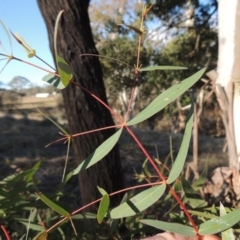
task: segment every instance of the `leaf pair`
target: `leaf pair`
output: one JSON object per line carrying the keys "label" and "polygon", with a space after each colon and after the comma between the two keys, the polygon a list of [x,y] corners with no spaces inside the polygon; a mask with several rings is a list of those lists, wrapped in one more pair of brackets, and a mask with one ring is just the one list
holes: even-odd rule
{"label": "leaf pair", "polygon": [[[240,221],[240,209],[235,209],[235,210],[227,214],[223,215],[219,217],[216,217],[203,223],[199,226],[199,229],[198,234],[203,235],[214,234],[225,231],[225,230],[229,229],[234,225]],[[172,223],[154,220],[144,219],[139,221],[141,222],[158,229],[175,233],[180,234],[186,236],[194,236],[197,234],[196,233],[192,227],[177,223]],[[231,238],[224,238],[227,240],[233,239],[232,236],[233,238],[232,232],[229,231],[224,233]]]}

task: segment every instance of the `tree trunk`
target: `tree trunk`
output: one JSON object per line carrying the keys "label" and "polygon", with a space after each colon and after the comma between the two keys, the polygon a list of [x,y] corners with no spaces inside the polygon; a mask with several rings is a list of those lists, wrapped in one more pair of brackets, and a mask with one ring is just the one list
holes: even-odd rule
{"label": "tree trunk", "polygon": [[[96,95],[106,103],[107,101],[100,63],[97,57],[79,57],[80,54],[87,53],[97,54],[91,31],[88,10],[89,0],[58,0],[54,1],[38,0],[38,4],[45,21],[48,31],[51,49],[53,50],[53,36],[55,20],[60,10],[65,10],[59,25],[58,34],[58,53],[71,67],[74,76],[73,80]],[[62,91],[71,135],[72,134],[78,133],[114,125],[110,112],[87,93],[75,86],[71,84]],[[84,205],[96,199],[100,196],[97,189],[97,185],[103,188],[109,193],[116,191],[123,188],[123,181],[121,169],[121,165],[118,147],[116,145],[113,150],[101,161],[83,172],[79,174],[82,202]],[[87,157],[105,140],[114,134],[115,130],[111,129],[85,135],[73,139],[73,143],[78,165]],[[114,205],[120,200],[120,196],[116,196],[112,201]]]}
{"label": "tree trunk", "polygon": [[240,60],[239,52],[240,48],[239,40],[240,42],[240,2],[237,0],[233,0],[230,5],[228,0],[221,0],[219,3],[219,48],[218,71],[218,77],[216,83],[216,94],[222,110],[222,117],[226,130],[226,136],[228,145],[229,163],[229,167],[232,168],[239,169],[238,161],[240,160],[239,156],[240,150],[240,134],[239,123],[240,119],[239,110],[240,106],[239,89],[240,67],[239,68]]}

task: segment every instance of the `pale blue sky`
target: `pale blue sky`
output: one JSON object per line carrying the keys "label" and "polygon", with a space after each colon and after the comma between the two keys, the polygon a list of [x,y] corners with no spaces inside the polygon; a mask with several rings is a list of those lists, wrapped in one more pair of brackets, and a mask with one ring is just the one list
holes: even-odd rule
{"label": "pale blue sky", "polygon": [[[36,50],[38,56],[42,58],[51,65],[54,66],[52,56],[50,52],[47,33],[46,27],[38,7],[36,0],[25,1],[15,0],[0,0],[0,18],[10,30],[14,33],[18,32],[29,44],[33,48]],[[40,84],[44,83],[41,80],[43,76],[47,74],[41,70],[32,67],[16,61],[12,60],[0,75],[0,81],[4,83],[8,83],[13,77],[18,75],[25,77],[35,84]],[[28,58],[26,53],[22,47],[12,38],[13,55],[24,60],[31,62],[35,64],[48,68],[35,58]],[[9,53],[11,52],[9,44],[7,39],[6,34],[1,25],[0,26],[0,42]],[[1,70],[6,61],[2,59],[0,62],[0,68]],[[5,53],[0,45],[0,53]],[[0,60],[2,57],[0,55]]]}

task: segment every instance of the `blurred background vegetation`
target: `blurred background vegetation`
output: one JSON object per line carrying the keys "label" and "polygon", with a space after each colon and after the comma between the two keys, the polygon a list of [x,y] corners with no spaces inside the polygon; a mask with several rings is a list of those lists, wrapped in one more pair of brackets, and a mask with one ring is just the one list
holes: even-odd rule
{"label": "blurred background vegetation", "polygon": [[[217,27],[218,1],[214,0],[205,1],[195,0],[171,0],[167,1],[161,0],[156,1],[145,22],[146,34],[144,35],[142,51],[140,62],[142,66],[159,65],[186,66],[189,70],[175,71],[154,71],[140,74],[137,89],[137,94],[134,106],[134,111],[138,112],[142,109],[154,98],[161,92],[172,85],[186,78],[201,68],[205,67],[209,70],[216,69],[218,53],[218,32]],[[141,1],[137,0],[128,1],[124,0],[111,1],[111,0],[100,1],[91,0],[89,11],[92,29],[99,54],[110,58],[100,58],[102,65],[105,84],[109,103],[117,111],[122,114],[127,110],[123,105],[127,105],[126,99],[129,95],[134,74],[133,69],[124,64],[114,60],[115,59],[126,63],[133,67],[136,63],[137,47],[137,34],[128,28],[118,25],[121,24],[126,24],[138,27],[143,4]],[[8,87],[12,91],[0,91],[1,104],[8,102],[9,98],[14,99],[21,99],[16,96],[34,96],[38,93],[51,93],[57,91],[51,86],[35,86],[22,76],[17,76],[9,82]],[[206,127],[199,125],[204,133],[209,133],[216,136],[223,136],[225,131],[220,129],[212,131],[221,121],[218,115],[218,106],[214,94],[204,102],[202,117]],[[181,121],[181,115],[187,115],[181,110],[191,102],[191,94],[188,92],[164,110],[164,113],[160,113],[150,119],[146,124],[151,130],[159,130],[157,126],[162,117],[171,117],[171,120],[176,122]],[[199,92],[204,83],[199,81],[193,89],[195,95]],[[206,96],[211,90],[211,85],[206,85],[203,90]],[[175,131],[181,131],[181,128],[176,127]],[[210,112],[215,114],[211,114],[211,118],[207,117]],[[151,1],[145,1],[146,4],[151,4]]]}

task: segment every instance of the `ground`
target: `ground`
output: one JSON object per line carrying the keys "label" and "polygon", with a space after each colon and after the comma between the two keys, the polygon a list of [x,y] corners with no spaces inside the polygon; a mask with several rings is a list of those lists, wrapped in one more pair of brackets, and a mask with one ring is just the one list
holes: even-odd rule
{"label": "ground", "polygon": [[[36,161],[43,160],[43,166],[38,174],[42,181],[52,182],[53,186],[61,179],[65,162],[66,152],[67,146],[62,143],[53,144],[47,148],[44,147],[49,143],[60,138],[59,131],[49,120],[33,109],[32,112],[12,114],[1,112],[0,117],[1,134],[0,135],[0,158],[1,162],[0,175],[2,179],[10,173],[16,171],[16,168],[24,169],[33,165]],[[163,130],[159,131],[141,130],[137,128],[132,128],[151,155],[163,162],[169,156],[170,150],[170,134],[163,119]],[[126,184],[134,184],[134,174],[142,171],[141,167],[145,159],[141,151],[126,133],[123,133],[119,143]],[[224,144],[224,138],[217,138],[201,135],[199,137],[199,167],[201,171],[206,163],[213,169],[218,166],[227,166],[227,154],[222,151]],[[58,121],[67,129],[67,125],[61,110],[48,110],[42,110],[54,119]],[[171,135],[173,147],[173,157],[177,154],[183,135],[179,133]],[[74,154],[71,150],[67,173],[75,167]],[[190,146],[187,161],[192,161],[192,146]],[[51,187],[48,182],[47,186]]]}
{"label": "ground", "polygon": [[[45,148],[46,145],[62,137],[58,132],[60,131],[48,120],[34,109],[32,111],[13,113],[8,113],[0,112],[0,124],[1,128],[0,133],[0,181],[10,174],[32,166],[38,161],[42,159],[42,167],[37,173],[37,177],[41,182],[39,190],[45,193],[49,193],[61,182],[65,161],[67,146],[62,143],[58,143]],[[124,131],[119,142],[120,152],[122,160],[125,184],[128,186],[132,186],[136,185],[136,173],[141,175],[142,169],[142,165],[145,160],[144,156],[137,146]],[[170,149],[170,142],[169,123],[163,119],[162,122],[162,129],[159,131],[153,131],[135,128],[133,130],[144,146],[153,157],[159,159],[162,163],[169,157]],[[227,154],[222,152],[224,144],[224,139],[200,135],[199,140],[199,167],[201,171],[207,163],[212,169],[218,166],[227,165]],[[65,200],[71,200],[71,204],[76,210],[79,206],[80,194],[77,177],[75,177],[67,184],[67,191],[72,193],[77,197]],[[63,111],[56,108],[54,109],[42,109],[43,112],[61,124],[67,130],[67,126]],[[171,134],[172,144],[173,160],[177,153],[182,140],[183,134]],[[70,155],[67,170],[68,172],[76,167],[75,159],[73,151],[70,151]],[[190,146],[187,162],[192,162],[192,146]],[[167,165],[171,165],[170,157]],[[94,236],[90,239],[97,239]]]}

